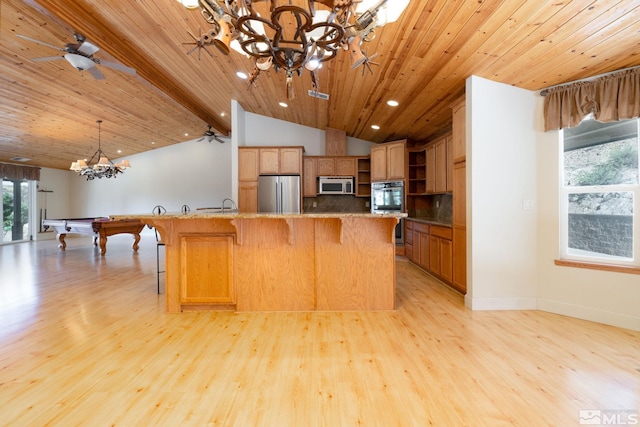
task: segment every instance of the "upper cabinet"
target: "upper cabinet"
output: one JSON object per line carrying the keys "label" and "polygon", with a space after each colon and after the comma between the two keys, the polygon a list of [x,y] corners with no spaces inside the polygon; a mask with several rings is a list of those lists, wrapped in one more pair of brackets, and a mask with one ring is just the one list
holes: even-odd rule
{"label": "upper cabinet", "polygon": [[454,130],[452,138],[452,162],[457,163],[466,159],[466,105],[465,98],[461,96],[452,106],[452,126]]}
{"label": "upper cabinet", "polygon": [[259,170],[260,174],[279,175],[289,174],[294,175],[300,175],[302,171],[302,157],[303,147],[265,147],[259,149]]}
{"label": "upper cabinet", "polygon": [[238,172],[238,177],[240,182],[251,181],[257,181],[260,171],[259,169],[260,165],[259,149],[252,147],[239,147],[238,156],[239,167]]}
{"label": "upper cabinet", "polygon": [[447,134],[432,142],[408,149],[408,195],[415,195],[442,194],[452,191],[452,171],[453,171],[451,159],[451,134]]}
{"label": "upper cabinet", "polygon": [[404,180],[406,176],[405,170],[407,163],[406,140],[402,140],[378,145],[371,148],[371,182],[377,181]]}

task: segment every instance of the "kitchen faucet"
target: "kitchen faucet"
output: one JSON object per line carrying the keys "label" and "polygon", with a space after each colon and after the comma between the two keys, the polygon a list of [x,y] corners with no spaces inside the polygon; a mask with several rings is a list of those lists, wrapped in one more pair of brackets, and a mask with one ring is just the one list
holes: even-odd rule
{"label": "kitchen faucet", "polygon": [[222,203],[222,207],[221,209],[224,214],[225,210],[225,202],[229,201],[231,205],[229,208],[230,212],[237,212],[238,209],[235,203],[232,199],[228,198],[225,198]]}

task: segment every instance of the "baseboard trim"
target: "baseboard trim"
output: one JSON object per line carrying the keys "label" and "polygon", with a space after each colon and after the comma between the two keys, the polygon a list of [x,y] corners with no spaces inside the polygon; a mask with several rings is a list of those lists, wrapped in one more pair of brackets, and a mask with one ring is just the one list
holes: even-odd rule
{"label": "baseboard trim", "polygon": [[633,330],[640,331],[640,317],[628,315],[571,304],[539,298],[537,301],[539,310],[595,322]]}

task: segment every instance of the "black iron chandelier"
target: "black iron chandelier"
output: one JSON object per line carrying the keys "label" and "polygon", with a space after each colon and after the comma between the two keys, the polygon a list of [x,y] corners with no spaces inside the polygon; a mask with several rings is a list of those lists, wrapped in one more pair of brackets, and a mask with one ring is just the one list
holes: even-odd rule
{"label": "black iron chandelier", "polygon": [[[101,149],[101,126],[102,120],[97,120],[98,126],[98,148],[97,150],[88,161],[86,159],[82,159],[72,162],[70,170],[77,172],[81,176],[86,177],[87,180],[92,180],[96,178],[115,178],[119,173],[123,173],[126,169],[130,168],[130,164],[128,160],[124,160],[120,163],[113,163]],[[95,158],[98,163],[93,163]]]}
{"label": "black iron chandelier", "polygon": [[255,59],[255,66],[250,78],[252,85],[260,72],[272,68],[285,71],[288,99],[294,99],[292,79],[295,74],[301,75],[303,68],[311,72],[314,90],[318,90],[316,71],[322,63],[335,58],[339,50],[349,50],[352,68],[363,67],[371,71],[372,59],[378,54],[368,55],[362,48],[362,44],[373,39],[375,28],[396,20],[408,4],[410,0],[315,0],[297,1],[297,3],[307,3],[306,7],[295,5],[293,0],[177,0],[189,9],[199,8],[203,17],[213,28],[197,37],[189,32],[194,41],[186,44],[196,45],[188,53],[202,49],[212,56],[207,47],[212,45],[218,48],[223,54],[228,55],[232,49]]}

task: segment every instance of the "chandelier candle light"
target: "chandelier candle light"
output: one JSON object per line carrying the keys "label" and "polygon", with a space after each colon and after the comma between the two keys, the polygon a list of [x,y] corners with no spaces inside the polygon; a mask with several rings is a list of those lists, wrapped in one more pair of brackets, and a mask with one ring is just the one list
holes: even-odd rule
{"label": "chandelier candle light", "polygon": [[[375,27],[396,21],[408,4],[410,0],[305,0],[307,7],[295,5],[293,0],[177,0],[188,9],[200,8],[202,17],[214,27],[198,39],[193,34],[195,49],[207,50],[207,46],[213,45],[226,55],[230,54],[230,48],[254,59],[256,64],[249,82],[253,83],[261,71],[265,71],[273,67],[277,72],[281,69],[285,72],[288,98],[294,99],[292,80],[294,74],[301,75],[304,68],[311,72],[314,90],[317,90],[316,70],[325,62],[335,58],[340,49],[349,51],[353,70],[360,66],[371,71],[372,60],[377,54],[369,56],[362,49],[362,43],[373,40]],[[260,3],[267,3],[261,9],[263,15],[253,6]]]}
{"label": "chandelier candle light", "polygon": [[[79,160],[72,162],[70,170],[77,172],[79,176],[84,176],[88,180],[92,180],[96,178],[116,178],[118,173],[123,173],[126,169],[130,168],[130,164],[128,160],[124,160],[120,163],[113,163],[101,149],[101,140],[100,136],[101,132],[101,126],[102,120],[97,120],[98,126],[98,149],[89,160]],[[92,164],[94,159],[98,159],[98,163]]]}

